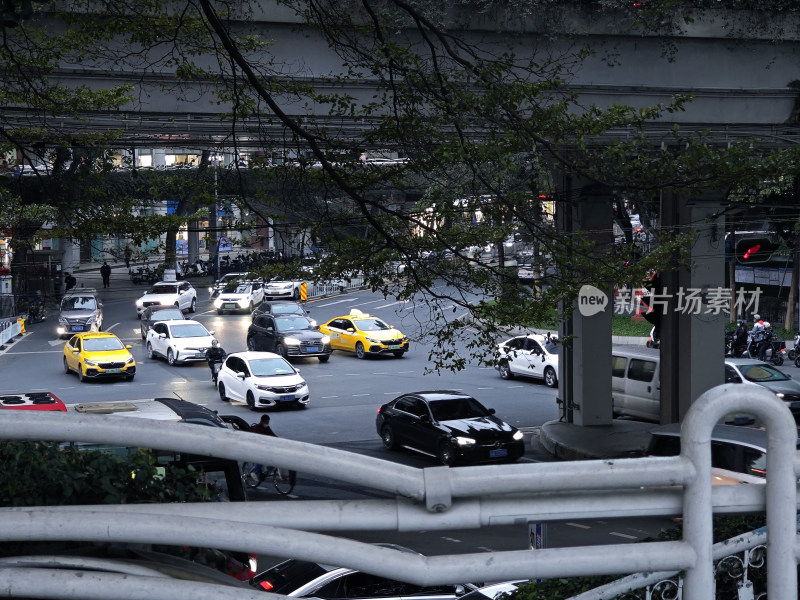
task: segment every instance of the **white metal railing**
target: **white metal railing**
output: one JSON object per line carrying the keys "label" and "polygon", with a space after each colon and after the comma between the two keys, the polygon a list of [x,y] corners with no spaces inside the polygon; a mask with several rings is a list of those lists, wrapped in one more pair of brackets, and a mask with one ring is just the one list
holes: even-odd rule
{"label": "white metal railing", "polygon": [[2,346],[14,340],[13,339],[21,334],[21,323],[16,320],[12,321],[4,320],[0,324],[0,346]]}
{"label": "white metal railing", "polygon": [[[276,512],[274,503],[226,503],[0,508],[0,541],[31,540],[122,541],[200,546],[285,556],[329,563],[333,557],[344,566],[421,585],[644,572],[685,571],[684,597],[690,600],[713,598],[714,583],[712,512],[767,511],[769,579],[768,594],[771,599],[797,598],[795,517],[797,506],[797,434],[791,412],[768,391],[727,384],[706,392],[691,408],[683,425],[681,456],[454,468],[434,467],[421,470],[331,448],[229,430],[138,420],[134,429],[129,420],[109,415],[29,414],[25,411],[4,411],[0,423],[0,439],[82,440],[195,452],[199,446],[212,456],[271,464],[395,494],[395,500],[286,501]],[[375,530],[410,531],[490,527],[494,525],[594,517],[672,515],[683,513],[685,538],[679,541],[639,543],[634,553],[628,544],[435,556],[423,556],[320,534],[313,531]],[[714,425],[729,412],[750,412],[766,423],[769,447],[766,485],[742,485],[711,490],[710,434]],[[12,568],[0,568],[0,596],[29,585],[34,597],[76,598],[88,588],[63,586],[55,596],[40,578]],[[141,581],[142,599],[175,598],[156,582]],[[103,587],[103,574],[93,574],[91,579],[108,599],[126,597],[121,588]],[[250,597],[229,591],[229,598]]]}

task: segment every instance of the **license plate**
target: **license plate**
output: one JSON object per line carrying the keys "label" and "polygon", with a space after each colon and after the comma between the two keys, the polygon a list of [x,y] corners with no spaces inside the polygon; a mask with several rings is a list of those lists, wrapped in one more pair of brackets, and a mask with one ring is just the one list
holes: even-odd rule
{"label": "license plate", "polygon": [[225,303],[224,305],[223,303],[223,308],[228,309],[232,309],[236,308],[236,305],[232,303]]}
{"label": "license plate", "polygon": [[320,348],[316,347],[307,347],[306,350],[308,352],[318,352]]}
{"label": "license plate", "polygon": [[281,395],[279,399],[282,402],[294,401],[295,399],[294,395]]}
{"label": "license plate", "polygon": [[393,350],[397,350],[401,348],[401,346],[399,345],[391,345],[390,344],[389,349]]}
{"label": "license plate", "polygon": [[494,449],[490,450],[489,455],[492,458],[503,457],[507,456],[507,449]]}
{"label": "license plate", "polygon": [[72,326],[72,331],[83,331],[84,327],[82,326]]}
{"label": "license plate", "polygon": [[111,368],[109,369],[105,369],[105,372],[108,373],[121,373],[121,369],[117,368]]}

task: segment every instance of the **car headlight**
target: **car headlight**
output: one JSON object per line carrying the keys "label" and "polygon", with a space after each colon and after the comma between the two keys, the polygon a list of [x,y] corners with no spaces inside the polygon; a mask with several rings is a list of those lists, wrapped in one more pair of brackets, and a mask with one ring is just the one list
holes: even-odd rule
{"label": "car headlight", "polygon": [[68,325],[68,321],[66,318],[62,317],[60,317],[59,320],[59,324],[64,325],[64,326]]}
{"label": "car headlight", "polygon": [[458,445],[462,446],[473,445],[476,443],[475,439],[471,438],[458,436],[458,437],[454,438]]}
{"label": "car headlight", "polygon": [[138,307],[142,307],[143,305],[143,300],[141,299],[137,299],[136,302],[136,306]]}
{"label": "car headlight", "polygon": [[523,439],[524,435],[523,435],[522,431],[517,430],[512,436],[514,440],[519,440]]}
{"label": "car headlight", "polygon": [[238,299],[237,303],[240,307],[244,307],[248,306],[249,302],[247,298],[243,298],[239,300]]}
{"label": "car headlight", "polygon": [[326,345],[330,343],[330,337],[326,335],[325,335],[320,340],[322,344]]}
{"label": "car headlight", "polygon": [[215,308],[220,308],[222,304],[222,299],[219,297],[217,297],[214,301],[213,305],[214,305]]}
{"label": "car headlight", "polygon": [[134,359],[134,357],[130,354],[129,354],[126,360],[126,364],[130,364],[135,362]]}
{"label": "car headlight", "polygon": [[99,365],[99,362],[95,360],[91,360],[87,359],[83,362],[87,365],[91,366],[95,366]]}
{"label": "car headlight", "polygon": [[295,346],[300,344],[301,343],[299,339],[291,337],[287,337],[283,339],[285,344]]}
{"label": "car headlight", "polygon": [[779,392],[775,394],[778,398],[783,399],[785,395],[782,393]]}
{"label": "car headlight", "polygon": [[261,384],[257,384],[255,387],[259,390],[265,391],[269,391],[271,392],[272,390],[270,386]]}
{"label": "car headlight", "polygon": [[311,327],[315,327],[317,326],[317,322],[313,319],[310,319],[310,321]]}
{"label": "car headlight", "polygon": [[375,344],[382,344],[385,343],[381,340],[373,338],[366,337],[365,339],[369,342]]}

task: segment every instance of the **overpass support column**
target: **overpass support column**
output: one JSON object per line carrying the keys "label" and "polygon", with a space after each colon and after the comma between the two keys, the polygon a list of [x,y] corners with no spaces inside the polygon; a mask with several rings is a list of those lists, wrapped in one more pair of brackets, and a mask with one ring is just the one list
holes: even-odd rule
{"label": "overpass support column", "polygon": [[734,298],[724,310],[720,310],[719,305],[727,295],[724,277],[725,262],[724,217],[719,216],[726,204],[723,198],[705,197],[688,198],[674,192],[664,191],[662,198],[662,233],[679,232],[692,232],[697,236],[691,247],[689,269],[678,267],[661,274],[661,288],[655,292],[666,295],[666,308],[661,319],[660,338],[661,424],[681,422],[692,403],[705,391],[724,382],[724,326],[729,318],[727,311],[732,307]]}
{"label": "overpass support column", "polygon": [[[583,287],[577,302],[567,306],[563,300],[559,308],[562,316],[559,327],[559,337],[575,336],[562,348],[559,364],[559,400],[563,410],[562,420],[582,426],[609,425],[612,420],[611,397],[611,323],[613,312],[613,298],[611,283]],[[584,186],[578,195],[572,189],[572,181],[566,180],[558,207],[558,226],[566,241],[579,234],[595,242],[594,252],[600,260],[607,260],[613,246],[611,192],[591,185]]]}

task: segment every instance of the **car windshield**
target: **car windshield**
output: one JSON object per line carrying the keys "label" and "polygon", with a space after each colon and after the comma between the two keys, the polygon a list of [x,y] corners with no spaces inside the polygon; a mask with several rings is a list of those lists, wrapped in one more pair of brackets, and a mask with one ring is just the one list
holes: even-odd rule
{"label": "car windshield", "polygon": [[147,293],[152,294],[177,294],[177,285],[156,285]]}
{"label": "car windshield", "polygon": [[560,345],[551,339],[550,339],[543,343],[543,345],[546,351],[551,354],[558,354],[559,352]]}
{"label": "car windshield", "polygon": [[751,365],[742,365],[738,367],[745,379],[752,382],[785,381],[789,379],[789,377],[777,369],[767,364],[755,364]]}
{"label": "car windshield", "polygon": [[184,320],[184,315],[179,309],[169,308],[156,311],[150,312],[150,319],[154,321],[163,320]]}
{"label": "car windshield", "polygon": [[95,298],[90,296],[70,296],[63,299],[61,309],[66,311],[73,310],[94,310],[98,307]]}
{"label": "car windshield", "polygon": [[171,330],[172,336],[175,338],[180,338],[203,337],[210,335],[203,325],[199,323],[198,323],[172,325]]}
{"label": "car windshield", "polygon": [[262,358],[249,361],[249,363],[253,376],[262,377],[278,376],[295,374],[295,370],[287,361],[279,357],[274,358]]}
{"label": "car windshield", "polygon": [[276,318],[275,320],[278,331],[283,331],[304,330],[311,329],[312,327],[309,319],[303,316],[286,316]]}
{"label": "car windshield", "polygon": [[481,405],[478,401],[472,398],[453,398],[449,399],[435,400],[429,403],[433,416],[436,421],[444,421],[484,417],[489,415],[487,409]]}
{"label": "car windshield", "polygon": [[105,337],[101,338],[92,338],[84,339],[83,344],[83,350],[90,352],[123,350],[124,346],[118,338],[114,337]]}
{"label": "car windshield", "polygon": [[356,322],[359,329],[363,331],[377,331],[388,330],[392,327],[383,321],[377,318],[370,318],[366,319],[358,319]]}
{"label": "car windshield", "polygon": [[251,290],[251,286],[249,285],[239,285],[235,287],[234,293],[239,294],[249,294]]}
{"label": "car windshield", "polygon": [[274,304],[269,311],[273,314],[304,314],[303,308],[298,305],[292,304]]}

